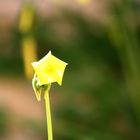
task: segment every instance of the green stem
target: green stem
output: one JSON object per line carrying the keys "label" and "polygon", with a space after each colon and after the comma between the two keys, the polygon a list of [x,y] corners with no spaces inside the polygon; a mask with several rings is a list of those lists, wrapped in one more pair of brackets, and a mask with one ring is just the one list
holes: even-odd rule
{"label": "green stem", "polygon": [[51,85],[52,84],[48,85],[49,86],[45,89],[44,93],[45,91],[44,96],[46,108],[46,115],[47,119],[46,117],[47,121],[47,125],[48,135],[48,140],[53,140],[53,134],[52,129],[52,125],[51,112],[50,105],[49,92]]}

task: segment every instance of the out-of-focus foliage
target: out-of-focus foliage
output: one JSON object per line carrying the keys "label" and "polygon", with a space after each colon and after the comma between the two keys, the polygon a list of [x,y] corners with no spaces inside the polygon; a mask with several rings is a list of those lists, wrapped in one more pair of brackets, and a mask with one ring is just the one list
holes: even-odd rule
{"label": "out-of-focus foliage", "polygon": [[2,109],[0,109],[0,138],[3,138],[6,134],[8,130],[8,118],[6,112]]}
{"label": "out-of-focus foliage", "polygon": [[22,49],[22,54],[24,65],[24,70],[27,78],[30,79],[32,78],[33,74],[34,73],[32,68],[30,64],[37,59],[36,48],[36,42],[33,36],[32,31],[34,26],[33,25],[34,21],[35,23],[35,8],[30,4],[24,4],[20,14],[19,21],[19,29],[22,36],[22,41],[21,45]]}
{"label": "out-of-focus foliage", "polygon": [[[110,5],[110,10],[107,18],[108,22],[106,24],[95,21],[90,22],[78,13],[71,12],[65,9],[62,10],[61,16],[54,17],[50,17],[44,21],[38,17],[32,33],[34,34],[38,47],[38,54],[40,58],[43,56],[51,49],[54,54],[69,63],[69,65],[65,74],[63,88],[55,87],[52,92],[58,92],[57,97],[62,99],[59,105],[53,107],[53,117],[54,139],[63,140],[140,140],[140,63],[139,59],[140,53],[140,42],[139,44],[140,36],[140,21],[139,17],[140,4],[133,1],[125,0],[117,4],[112,2]],[[15,31],[13,35],[14,39],[11,46],[13,46],[9,55],[3,63],[3,68],[6,68],[6,63],[17,61],[16,65],[11,66],[13,71],[21,69],[21,56],[17,52],[21,49],[19,47],[20,39],[18,31]]]}

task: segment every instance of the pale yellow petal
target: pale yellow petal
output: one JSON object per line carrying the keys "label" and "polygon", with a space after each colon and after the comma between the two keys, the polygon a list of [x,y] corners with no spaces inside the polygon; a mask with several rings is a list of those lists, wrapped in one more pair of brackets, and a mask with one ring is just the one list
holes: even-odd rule
{"label": "pale yellow petal", "polygon": [[65,68],[67,64],[68,63],[66,63],[63,61],[59,59],[51,54],[51,50],[47,55],[40,60],[40,61],[32,63],[34,69],[40,81],[40,84],[47,84],[51,83],[56,82],[60,85],[62,84],[63,75],[65,70]]}

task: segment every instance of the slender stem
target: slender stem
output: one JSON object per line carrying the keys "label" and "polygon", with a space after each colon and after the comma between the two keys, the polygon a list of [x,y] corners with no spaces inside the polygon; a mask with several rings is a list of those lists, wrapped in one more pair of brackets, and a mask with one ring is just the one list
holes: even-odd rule
{"label": "slender stem", "polygon": [[46,107],[46,111],[47,123],[48,139],[49,140],[53,140],[53,136],[52,127],[51,112],[50,105],[49,94],[50,86],[52,85],[48,85],[48,88],[43,92],[45,92],[44,95],[45,103]]}

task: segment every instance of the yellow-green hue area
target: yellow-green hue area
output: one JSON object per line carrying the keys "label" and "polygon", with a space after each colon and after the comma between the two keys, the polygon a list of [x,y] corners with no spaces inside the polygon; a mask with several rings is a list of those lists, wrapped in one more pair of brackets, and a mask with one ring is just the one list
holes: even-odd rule
{"label": "yellow-green hue area", "polygon": [[40,82],[39,85],[43,85],[51,83],[56,82],[60,85],[62,84],[62,81],[65,68],[67,64],[68,63],[66,63],[52,55],[51,52],[51,50],[46,56],[39,61],[37,62],[32,63],[34,69],[36,74],[37,74],[38,77]]}
{"label": "yellow-green hue area", "polygon": [[42,88],[39,84],[39,80],[36,74],[34,74],[34,76],[32,80],[32,86],[36,96],[37,100],[40,101],[41,99]]}
{"label": "yellow-green hue area", "polygon": [[32,33],[33,25],[35,17],[35,12],[34,7],[30,4],[24,4],[20,13],[19,22],[19,30],[22,36],[21,47],[23,60],[25,76],[29,79],[31,79],[33,76],[33,71],[31,65],[30,67],[31,62],[35,61],[37,58],[37,48],[36,39],[35,41],[34,37]]}
{"label": "yellow-green hue area", "polygon": [[91,1],[92,0],[76,0],[81,4],[89,4]]}
{"label": "yellow-green hue area", "polygon": [[49,88],[44,91],[44,96],[46,108],[46,112],[47,124],[47,128],[48,136],[48,140],[53,140],[53,135],[52,124],[51,111],[50,103],[49,92],[51,85],[50,85],[46,88]]}
{"label": "yellow-green hue area", "polygon": [[34,76],[33,75],[34,72],[30,64],[35,60],[37,59],[36,56],[37,58],[36,53],[36,49],[37,45],[36,47],[36,41],[31,37],[27,37],[29,38],[24,38],[22,41],[22,47],[21,51],[22,49],[22,54],[24,65],[24,71],[27,78],[30,79]]}
{"label": "yellow-green hue area", "polygon": [[22,8],[19,21],[19,30],[22,32],[27,32],[31,30],[33,24],[34,16],[34,10],[32,6],[27,5],[26,7],[26,5]]}

